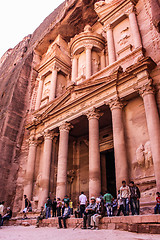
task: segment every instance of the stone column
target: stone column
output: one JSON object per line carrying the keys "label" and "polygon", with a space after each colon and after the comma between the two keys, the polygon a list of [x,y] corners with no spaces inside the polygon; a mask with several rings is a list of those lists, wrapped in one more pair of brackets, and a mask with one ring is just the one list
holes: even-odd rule
{"label": "stone column", "polygon": [[101,69],[104,69],[106,67],[106,63],[105,50],[103,50],[101,54]]}
{"label": "stone column", "polygon": [[95,109],[93,109],[87,113],[87,117],[89,121],[89,197],[93,196],[97,198],[100,193],[101,189],[101,177],[100,162],[100,158],[99,139],[99,119],[102,114],[97,110]]}
{"label": "stone column", "polygon": [[90,78],[90,77],[92,74],[92,47],[94,46],[90,45],[87,45],[85,46],[86,50],[86,79]]}
{"label": "stone column", "polygon": [[122,112],[122,108],[123,106],[120,100],[118,98],[114,100],[111,100],[109,104],[112,113],[112,117],[113,137],[114,144],[115,160],[116,178],[116,182],[117,192],[122,184],[122,180],[126,180],[127,183],[129,179],[128,174],[128,166],[126,150],[125,141],[124,130],[124,126]]}
{"label": "stone column", "polygon": [[109,65],[116,61],[115,45],[114,42],[113,30],[111,26],[109,24],[106,29],[107,37],[108,51]]}
{"label": "stone column", "polygon": [[26,173],[26,179],[24,189],[24,194],[27,195],[27,196],[30,201],[32,197],[33,183],[34,173],[35,167],[36,153],[37,147],[37,143],[34,137],[31,137],[29,140],[29,151],[27,164]]}
{"label": "stone column", "polygon": [[48,196],[49,192],[49,188],[50,170],[51,161],[52,145],[53,133],[49,131],[45,131],[44,134],[44,144],[43,155],[41,167],[41,179],[40,181],[41,193],[39,197],[38,208],[39,208],[44,205],[45,202]]}
{"label": "stone column", "polygon": [[43,88],[43,81],[42,76],[39,80],[39,82],[37,96],[36,102],[35,109],[36,110],[40,108],[42,96]]}
{"label": "stone column", "polygon": [[106,167],[106,158],[105,154],[101,153],[101,172],[102,180],[101,178],[102,187],[102,191],[104,194],[107,189],[107,182]]}
{"label": "stone column", "polygon": [[152,155],[153,159],[154,169],[155,177],[156,179],[157,191],[160,191],[160,120],[159,118],[157,106],[154,94],[154,89],[152,85],[152,81],[149,81],[146,85],[142,86],[140,90],[139,91],[143,99],[146,117],[148,130],[151,146]]}
{"label": "stone column", "polygon": [[57,77],[58,71],[56,66],[55,65],[52,71],[51,83],[49,97],[49,101],[51,101],[55,99],[56,95],[56,91],[57,81]]}
{"label": "stone column", "polygon": [[59,128],[60,132],[59,143],[58,163],[57,176],[57,184],[56,193],[56,197],[63,199],[64,197],[67,193],[67,165],[68,151],[69,133],[69,132],[72,127],[70,123],[63,123]]}
{"label": "stone column", "polygon": [[136,48],[140,47],[141,45],[142,47],[142,44],[139,30],[137,21],[136,17],[135,8],[134,6],[129,12],[129,18],[130,26],[132,34],[135,47]]}
{"label": "stone column", "polygon": [[72,59],[72,82],[76,82],[76,78],[78,77],[78,60],[77,56],[74,55]]}

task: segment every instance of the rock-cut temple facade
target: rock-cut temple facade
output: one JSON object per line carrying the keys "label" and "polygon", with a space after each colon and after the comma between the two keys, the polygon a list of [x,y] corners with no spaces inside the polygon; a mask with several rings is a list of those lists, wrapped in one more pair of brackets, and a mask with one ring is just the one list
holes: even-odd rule
{"label": "rock-cut temple facade", "polygon": [[139,187],[141,191],[141,207],[151,206],[155,199],[155,192],[160,189],[160,32],[160,20],[158,12],[160,12],[160,0],[107,0],[103,1],[69,0],[60,5],[52,14],[48,16],[32,35],[27,36],[13,49],[8,50],[1,59],[1,88],[1,113],[0,124],[1,138],[0,142],[1,160],[1,193],[0,197],[12,205],[15,212],[22,210],[23,194],[26,194],[31,201],[34,209],[39,209],[45,203],[47,196],[63,198],[66,194],[76,203],[80,192],[84,191],[88,197],[98,196],[107,189],[116,197],[117,191],[120,187],[122,180],[133,180]]}

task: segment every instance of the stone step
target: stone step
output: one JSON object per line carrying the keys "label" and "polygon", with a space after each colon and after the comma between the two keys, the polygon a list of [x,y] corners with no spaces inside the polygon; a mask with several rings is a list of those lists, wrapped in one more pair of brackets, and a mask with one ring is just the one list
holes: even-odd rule
{"label": "stone step", "polygon": [[[112,230],[116,229],[140,233],[145,233],[160,234],[160,215],[144,215],[140,216],[129,216],[109,217],[104,217],[104,218],[100,220],[100,229],[112,229]],[[15,218],[13,218],[6,223],[7,226],[16,225],[21,225],[25,226],[36,225],[36,219],[28,219],[24,220]],[[40,227],[57,227],[58,225],[58,218],[50,218],[48,219],[43,219],[40,223]],[[73,229],[77,226],[79,229],[82,225],[82,219],[80,218],[76,218],[72,217],[69,219],[67,219],[67,227],[69,228],[73,228]]]}

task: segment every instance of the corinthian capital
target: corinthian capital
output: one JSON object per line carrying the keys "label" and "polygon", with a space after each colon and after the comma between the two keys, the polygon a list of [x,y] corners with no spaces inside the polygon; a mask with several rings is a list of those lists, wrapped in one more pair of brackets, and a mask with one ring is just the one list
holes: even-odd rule
{"label": "corinthian capital", "polygon": [[90,51],[93,47],[93,45],[91,44],[86,44],[85,47],[86,49],[90,49]]}
{"label": "corinthian capital", "polygon": [[139,94],[143,97],[148,94],[154,94],[155,90],[153,85],[152,84],[152,80],[150,79],[147,83],[138,88]]}
{"label": "corinthian capital", "polygon": [[45,141],[47,139],[51,139],[52,141],[53,137],[53,132],[49,130],[45,130],[43,134],[44,136]]}
{"label": "corinthian capital", "polygon": [[86,113],[86,115],[88,119],[89,120],[94,118],[99,120],[99,118],[104,114],[98,110],[99,109],[94,108],[92,109]]}
{"label": "corinthian capital", "polygon": [[31,136],[29,139],[29,146],[37,146],[37,138],[36,140],[35,136]]}
{"label": "corinthian capital", "polygon": [[70,128],[73,128],[73,125],[69,124],[71,123],[66,122],[62,124],[59,128],[60,131],[64,131],[68,132],[72,129]]}
{"label": "corinthian capital", "polygon": [[111,110],[111,111],[115,109],[119,109],[123,108],[123,105],[119,97],[118,97],[114,99],[111,99],[109,102],[109,106]]}

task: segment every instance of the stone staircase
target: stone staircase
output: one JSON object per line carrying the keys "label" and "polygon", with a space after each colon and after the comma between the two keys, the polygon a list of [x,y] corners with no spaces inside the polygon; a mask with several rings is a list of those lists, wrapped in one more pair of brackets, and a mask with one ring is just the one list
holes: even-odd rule
{"label": "stone staircase", "polygon": [[[137,216],[129,216],[109,217],[104,217],[100,222],[100,229],[110,229],[115,230],[115,229],[133,232],[139,233],[143,233],[160,234],[160,215],[141,215]],[[25,220],[23,220],[19,218],[14,218],[10,220],[6,223],[7,226],[11,226],[13,225],[15,226],[20,225],[25,226],[36,225],[36,220],[35,215],[31,217],[32,212],[31,214],[30,212],[30,217],[28,213],[29,218]],[[56,218],[50,218],[48,219],[43,219],[41,223],[40,222],[40,227],[57,227],[58,225],[58,219]],[[73,229],[77,226],[79,229],[82,225],[82,219],[78,218],[74,218],[73,215],[71,218],[67,220],[67,227],[69,228],[73,228]]]}

